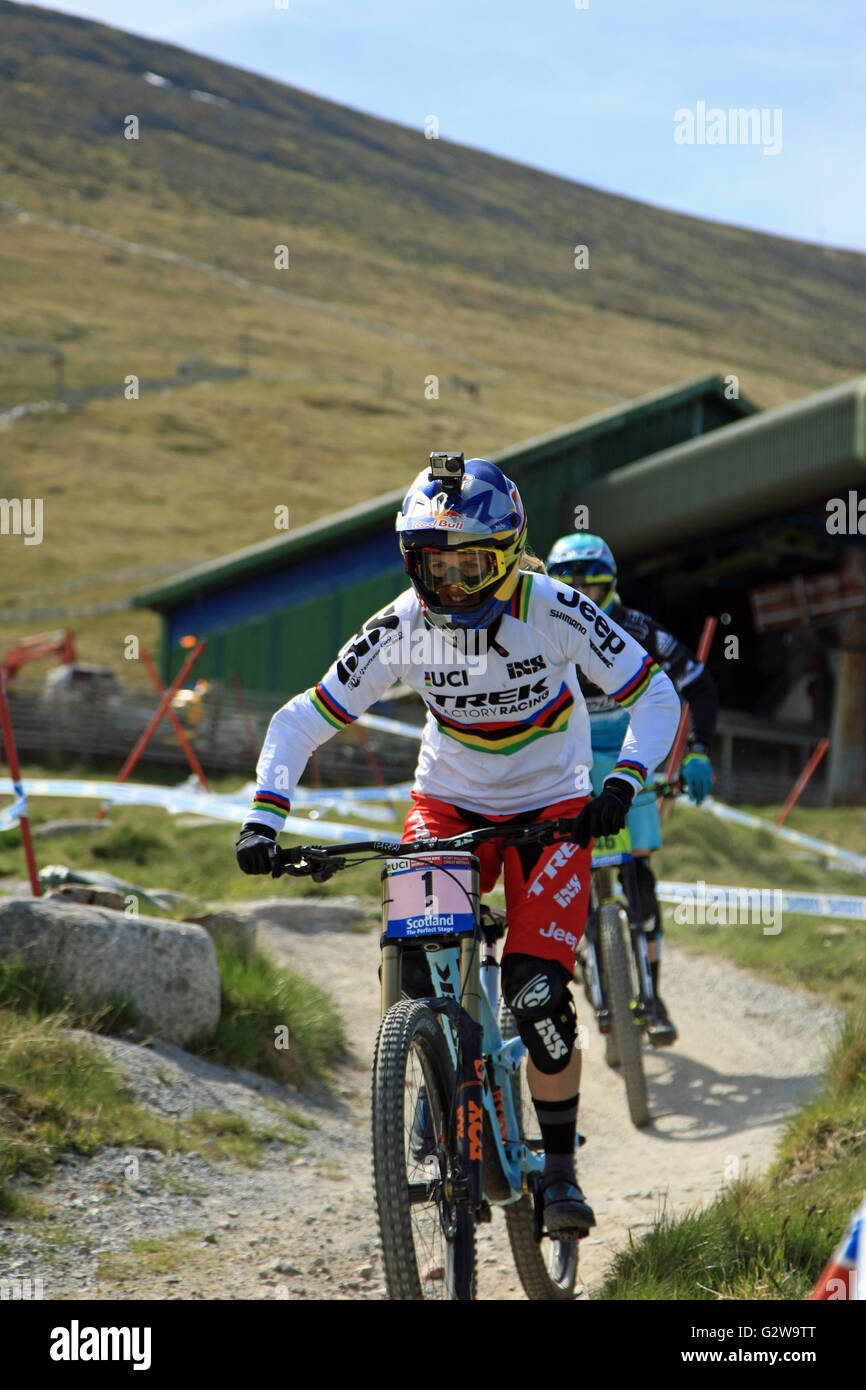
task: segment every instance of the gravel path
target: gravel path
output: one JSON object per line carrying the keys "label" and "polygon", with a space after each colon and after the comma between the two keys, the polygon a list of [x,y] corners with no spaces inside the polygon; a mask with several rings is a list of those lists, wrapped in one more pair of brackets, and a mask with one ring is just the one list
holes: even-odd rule
{"label": "gravel path", "polygon": [[[378,932],[325,931],[307,933],[265,926],[259,941],[274,957],[327,987],[343,1012],[353,1047],[330,1097],[303,1095],[248,1073],[216,1067],[166,1044],[149,1048],[97,1038],[124,1072],[138,1101],[168,1118],[204,1109],[242,1116],[256,1130],[283,1136],[266,1142],[258,1169],[209,1158],[206,1151],[173,1157],[142,1149],[108,1149],[89,1161],[70,1154],[49,1185],[31,1190],[52,1209],[46,1222],[0,1224],[0,1280],[40,1278],[44,1298],[382,1299],[384,1292],[369,1174],[369,1065],[377,1024]],[[677,1046],[664,1052],[646,1051],[653,1125],[638,1133],[628,1120],[621,1080],[606,1065],[593,1023],[585,1056],[580,1125],[589,1140],[581,1153],[581,1181],[596,1211],[598,1227],[581,1245],[581,1275],[592,1294],[616,1250],[649,1227],[661,1206],[678,1213],[709,1200],[736,1172],[759,1173],[771,1159],[782,1121],[813,1089],[833,1037],[836,1013],[813,996],[764,983],[724,961],[666,949],[665,998],[681,1032]],[[479,1233],[479,1298],[522,1299],[499,1211]],[[130,1241],[161,1241],[150,1253]],[[299,1130],[289,1111],[309,1126]]]}

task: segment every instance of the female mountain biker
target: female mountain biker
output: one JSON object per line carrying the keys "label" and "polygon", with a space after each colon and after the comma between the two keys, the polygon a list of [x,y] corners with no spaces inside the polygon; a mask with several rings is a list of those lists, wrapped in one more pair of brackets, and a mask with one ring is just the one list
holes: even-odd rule
{"label": "female mountain biker", "polygon": [[[526,1068],[546,1153],[543,1179],[544,1221],[549,1234],[586,1233],[595,1218],[577,1182],[574,1155],[580,1071],[576,1015],[568,987],[587,908],[591,836],[622,829],[633,795],[671,746],[679,716],[679,701],[669,680],[637,643],[588,600],[559,581],[520,570],[527,522],[517,487],[491,462],[458,454],[433,454],[406,494],[395,525],[411,586],[362,626],[316,686],[293,698],[273,716],[258,764],[256,793],[237,844],[238,864],[247,873],[268,873],[270,847],[288,810],[294,789],[313,751],[381,698],[393,680],[402,679],[421,695],[428,707],[403,840],[450,836],[479,825],[511,827],[541,818],[567,817],[573,821],[572,841],[526,848],[481,846],[481,892],[489,892],[503,869],[508,927],[502,962],[502,988],[529,1054]],[[575,677],[575,663],[632,716],[622,753],[596,797],[590,798],[589,720]]]}

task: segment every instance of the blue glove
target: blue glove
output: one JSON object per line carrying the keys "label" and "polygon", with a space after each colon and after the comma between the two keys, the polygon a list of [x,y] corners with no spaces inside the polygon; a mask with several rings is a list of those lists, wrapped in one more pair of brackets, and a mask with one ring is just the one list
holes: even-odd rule
{"label": "blue glove", "polygon": [[689,796],[698,806],[711,791],[714,779],[713,769],[709,758],[705,752],[691,751],[686,756],[682,764],[681,773]]}

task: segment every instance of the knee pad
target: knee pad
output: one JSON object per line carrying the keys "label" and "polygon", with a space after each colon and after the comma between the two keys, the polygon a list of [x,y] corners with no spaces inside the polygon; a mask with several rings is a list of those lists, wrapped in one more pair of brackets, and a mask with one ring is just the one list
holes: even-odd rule
{"label": "knee pad", "polygon": [[520,954],[506,954],[502,963],[501,978],[504,997],[515,1018],[520,1036],[538,1070],[548,1074],[555,1074],[566,1068],[571,1056],[577,1029],[575,1008],[568,988],[569,974],[559,962]]}
{"label": "knee pad", "polygon": [[662,918],[655,892],[655,877],[647,859],[643,856],[634,858],[637,889],[643,927],[648,938],[657,940],[661,936],[662,928]]}

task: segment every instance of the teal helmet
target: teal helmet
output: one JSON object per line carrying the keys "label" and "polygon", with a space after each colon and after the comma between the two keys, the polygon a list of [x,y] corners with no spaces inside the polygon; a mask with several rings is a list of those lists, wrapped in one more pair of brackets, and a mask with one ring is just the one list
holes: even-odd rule
{"label": "teal helmet", "polygon": [[548,575],[559,578],[572,587],[584,591],[587,585],[602,585],[606,586],[597,606],[607,612],[613,604],[616,591],[617,567],[611,550],[601,537],[585,532],[577,532],[557,540],[547,558],[546,565]]}

